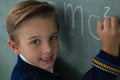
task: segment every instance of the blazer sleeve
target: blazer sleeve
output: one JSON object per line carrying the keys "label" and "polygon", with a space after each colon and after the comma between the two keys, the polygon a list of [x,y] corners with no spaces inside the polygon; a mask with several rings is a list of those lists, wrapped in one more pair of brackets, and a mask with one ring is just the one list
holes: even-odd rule
{"label": "blazer sleeve", "polygon": [[117,75],[119,75],[120,71],[120,56],[118,57],[114,57],[108,54],[102,50],[101,50],[97,56],[93,59],[92,63],[93,67],[85,74],[82,80],[116,80]]}

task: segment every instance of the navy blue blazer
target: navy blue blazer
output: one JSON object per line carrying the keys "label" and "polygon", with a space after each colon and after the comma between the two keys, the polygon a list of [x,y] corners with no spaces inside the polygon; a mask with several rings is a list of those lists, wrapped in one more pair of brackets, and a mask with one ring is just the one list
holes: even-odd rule
{"label": "navy blue blazer", "polygon": [[[109,55],[103,51],[101,50],[99,54],[93,59],[92,63],[93,67],[85,74],[82,80],[116,80],[116,76],[120,73],[120,58],[118,57],[114,57]],[[58,76],[56,75],[54,75],[54,74],[39,68],[29,64],[23,61],[20,57],[21,56],[18,56],[18,60],[17,63],[14,68],[11,76],[11,80],[60,80]]]}
{"label": "navy blue blazer", "polygon": [[45,70],[39,68],[35,66],[29,64],[23,61],[20,57],[21,56],[18,56],[18,60],[17,63],[14,68],[11,76],[11,80],[59,80],[58,76],[55,75]]}
{"label": "navy blue blazer", "polygon": [[118,57],[114,57],[108,54],[102,50],[101,50],[97,56],[93,59],[92,63],[93,67],[85,74],[82,80],[116,80],[117,75],[119,75],[120,71],[120,56]]}

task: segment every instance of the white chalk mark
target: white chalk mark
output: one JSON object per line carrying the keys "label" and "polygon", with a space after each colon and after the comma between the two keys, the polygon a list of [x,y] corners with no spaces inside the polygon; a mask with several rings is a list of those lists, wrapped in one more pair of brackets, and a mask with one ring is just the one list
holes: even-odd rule
{"label": "white chalk mark", "polygon": [[[84,34],[83,21],[83,10],[81,6],[76,6],[78,7],[73,8],[73,5],[71,3],[67,4],[64,2],[64,11],[65,19],[66,27],[68,23],[69,24],[67,20],[67,14],[71,14],[72,16],[71,15],[72,19],[71,22],[72,20],[72,28],[75,29],[75,13],[78,11],[76,10],[80,10],[81,14],[80,12],[81,18],[81,26],[80,24],[81,30],[81,34],[83,35]],[[72,13],[67,13],[68,10],[71,10]]]}
{"label": "white chalk mark", "polygon": [[91,28],[91,22],[92,18],[99,18],[99,16],[95,15],[90,15],[88,19],[88,27],[90,34],[94,39],[99,40],[101,40],[93,34]]}
{"label": "white chalk mark", "polygon": [[107,14],[110,10],[110,7],[107,6],[103,8],[107,9],[106,10],[104,15],[104,19],[105,18],[110,16],[107,16]]}
{"label": "white chalk mark", "polygon": [[[67,6],[65,6],[66,5],[66,3],[64,2],[65,23],[66,22],[66,27],[68,23],[67,23],[67,11],[70,8],[71,9],[71,12],[73,12],[73,5],[71,3],[67,4]],[[73,13],[71,13],[72,14],[72,28],[74,29],[74,21],[73,20],[74,20],[74,16],[73,16]],[[69,13],[70,14],[70,13]]]}
{"label": "white chalk mark", "polygon": [[[74,10],[73,12],[73,16],[74,20],[73,18],[73,24],[75,25],[74,21],[75,23],[75,14],[77,10],[80,10],[81,14],[80,13],[81,17],[81,27],[80,25],[81,29],[81,34],[83,35],[84,34],[83,21],[83,10],[81,6],[77,6]],[[74,27],[75,26],[73,26],[73,27]]]}
{"label": "white chalk mark", "polygon": [[[84,21],[83,17],[84,15],[83,10],[81,6],[76,6],[75,9],[71,3],[66,4],[66,2],[64,2],[64,11],[65,25],[68,26],[70,20],[71,24],[71,26],[74,30],[76,26],[75,25],[76,12],[79,11],[80,11],[81,19],[80,17],[81,23],[80,25],[81,29],[81,33],[84,37]],[[100,38],[95,35],[92,31],[92,24],[91,23],[92,19],[99,19],[100,16],[99,16],[92,14],[91,14],[88,19],[88,26],[89,34],[96,40],[100,40]],[[102,16],[107,17],[109,16],[107,16],[109,11],[110,11],[110,7],[108,6],[104,7],[105,10],[106,8],[104,15]],[[69,17],[68,15],[69,13]]]}
{"label": "white chalk mark", "polygon": [[68,23],[67,22],[67,13],[66,2],[64,2],[64,13],[65,23],[66,27]]}

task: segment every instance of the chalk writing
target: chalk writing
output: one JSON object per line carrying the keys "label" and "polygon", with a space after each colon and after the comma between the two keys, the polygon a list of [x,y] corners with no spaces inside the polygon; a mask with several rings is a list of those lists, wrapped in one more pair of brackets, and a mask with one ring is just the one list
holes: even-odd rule
{"label": "chalk writing", "polygon": [[83,10],[81,6],[78,6],[73,9],[73,5],[69,3],[68,5],[67,3],[67,7],[65,2],[64,1],[64,12],[66,25],[66,27],[68,23],[67,20],[67,10],[70,8],[72,12],[72,17],[71,15],[72,19],[72,27],[74,30],[75,26],[75,14],[77,10],[79,10],[81,15],[81,26],[80,24],[81,30],[81,34],[84,34],[83,21]]}
{"label": "chalk writing", "polygon": [[105,18],[110,16],[107,16],[107,14],[110,10],[110,7],[106,6],[107,7],[103,7],[107,10],[106,11],[104,15],[104,19]]}
{"label": "chalk writing", "polygon": [[[84,16],[83,12],[84,14],[83,9],[80,5],[73,7],[74,6],[70,3],[66,4],[68,3],[64,2],[64,14],[65,24],[68,28],[68,23],[69,25],[71,21],[72,26],[71,24],[72,29],[77,29],[75,28],[79,26],[75,26],[75,22],[76,18],[75,16],[76,16],[76,12],[79,11],[80,16],[80,24],[81,22],[80,27],[80,31],[83,36],[84,36],[84,19],[83,16]],[[92,20],[99,20],[100,18],[100,16],[96,14],[90,14],[88,17],[87,22],[88,26],[86,27],[88,27],[88,31],[89,33],[88,34],[93,38],[96,40],[101,40],[96,36],[95,32],[93,33],[94,30],[92,30],[92,27],[95,27],[93,26],[92,25]],[[105,6],[104,9],[106,10],[104,14],[103,15],[104,19],[105,18],[110,16],[107,15],[110,10],[110,7],[109,6]],[[48,2],[50,3],[56,6],[57,6],[57,3],[53,2]],[[70,15],[71,13],[71,16],[68,17],[68,13]],[[78,19],[79,17],[79,16],[77,17]]]}
{"label": "chalk writing", "polygon": [[99,38],[94,35],[91,29],[91,20],[95,18],[98,18],[99,20],[99,16],[94,15],[90,15],[88,19],[88,27],[90,34],[94,39],[99,40],[101,40]]}

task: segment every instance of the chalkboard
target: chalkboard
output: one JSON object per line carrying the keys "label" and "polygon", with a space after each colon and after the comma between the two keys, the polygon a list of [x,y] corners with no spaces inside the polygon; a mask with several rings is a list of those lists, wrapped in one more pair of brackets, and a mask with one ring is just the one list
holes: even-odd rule
{"label": "chalkboard", "polygon": [[[14,55],[12,51],[8,46],[7,41],[8,39],[8,35],[6,29],[6,17],[8,13],[10,8],[13,7],[17,2],[18,4],[18,0],[0,0],[0,80],[10,80],[10,75],[12,71],[13,67],[16,62],[16,56]],[[21,1],[23,0],[19,0],[19,2]]]}
{"label": "chalkboard", "polygon": [[[117,16],[119,19],[120,17],[120,0],[41,0],[43,1],[47,1],[56,7],[58,15],[60,26],[60,45],[59,56],[57,62],[57,68],[60,73],[61,77],[62,75],[62,80],[81,80],[81,79],[86,72],[92,67],[91,64],[92,59],[96,56],[101,48],[101,43],[99,38],[96,33],[96,23],[98,20],[102,20],[106,17]],[[8,37],[5,26],[7,26],[5,24],[6,16],[10,8],[14,6],[16,4],[25,0],[0,0],[0,25],[0,70],[0,80],[8,80],[10,79],[10,75],[13,67],[16,62],[16,57],[8,46],[7,43]],[[117,79],[120,80],[120,78]]]}
{"label": "chalkboard", "polygon": [[[91,64],[92,59],[98,54],[99,50],[101,50],[101,42],[96,32],[96,25],[97,21],[102,20],[106,17],[117,16],[119,19],[120,17],[120,0],[80,0],[52,0],[52,2],[48,0],[45,1],[49,1],[52,4],[57,7],[59,17],[60,25],[60,47],[58,63],[59,63],[58,65],[60,73],[62,76],[62,80],[81,80],[81,79],[86,72],[92,67]],[[120,80],[120,78],[117,79]]]}

